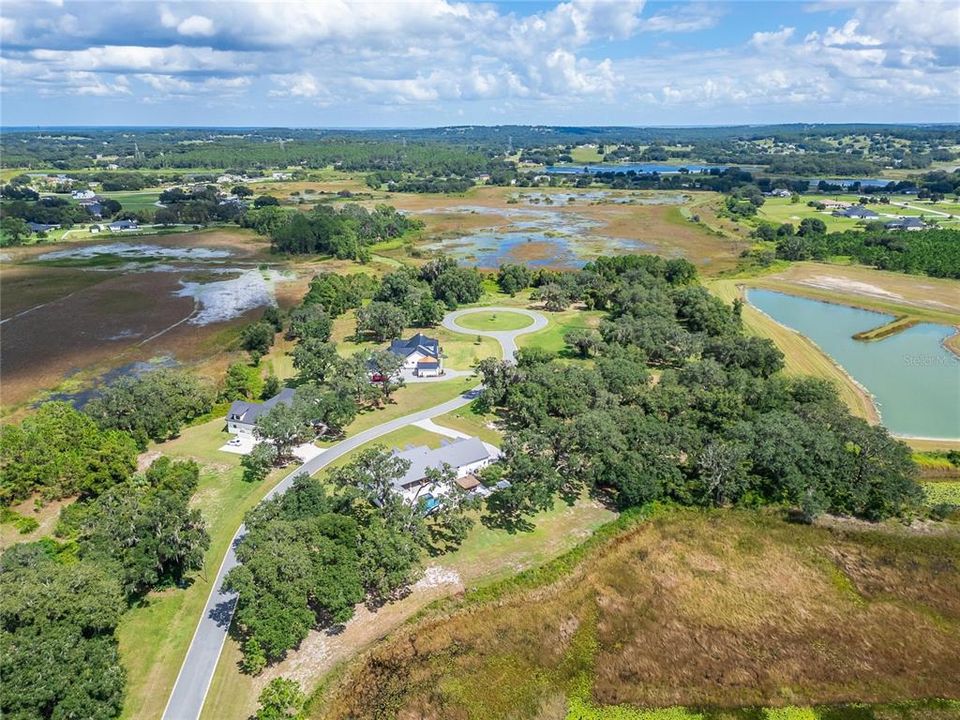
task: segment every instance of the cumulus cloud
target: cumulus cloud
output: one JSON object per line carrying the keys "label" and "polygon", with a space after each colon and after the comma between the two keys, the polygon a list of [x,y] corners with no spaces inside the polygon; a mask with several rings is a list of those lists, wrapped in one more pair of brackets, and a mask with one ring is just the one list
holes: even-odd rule
{"label": "cumulus cloud", "polygon": [[[747,41],[692,51],[663,46],[653,51],[642,46],[641,35],[672,33],[701,33],[725,21],[726,7],[716,3],[645,5],[644,0],[565,0],[545,9],[521,4],[507,6],[450,0],[272,2],[169,1],[163,4],[91,1],[53,4],[6,0],[0,30],[5,101],[28,102],[29,94],[167,97],[222,94],[256,101],[282,97],[295,104],[366,108],[383,105],[434,109],[470,102],[493,113],[536,113],[538,108],[584,108],[593,122],[602,120],[604,107],[622,114],[625,107],[636,108],[641,123],[643,108],[805,106],[901,103],[905,98],[939,107],[960,101],[960,2],[923,0],[832,3],[809,6],[812,13],[830,9],[816,29],[799,38],[794,24],[756,28]],[[697,122],[697,117],[684,115],[677,122]]]}

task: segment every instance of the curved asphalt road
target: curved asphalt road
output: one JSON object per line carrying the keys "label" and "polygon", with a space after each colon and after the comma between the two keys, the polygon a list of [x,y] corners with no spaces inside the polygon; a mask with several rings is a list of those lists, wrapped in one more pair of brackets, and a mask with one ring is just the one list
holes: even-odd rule
{"label": "curved asphalt road", "polygon": [[[247,530],[242,525],[233,538],[221,565],[163,715],[163,720],[196,720],[200,715],[231,622],[237,599],[236,594],[222,590],[223,580],[228,572],[238,564],[235,549]],[[511,308],[492,307],[461,310],[450,313],[443,319],[443,327],[458,333],[491,336],[501,343],[504,358],[512,359],[516,350],[515,337],[544,328],[548,322],[544,316],[533,311]],[[300,466],[281,480],[264,498],[270,499],[287,491],[296,476],[302,473],[314,475],[335,460],[365,444],[376,440],[384,435],[414,423],[451,412],[470,403],[476,395],[476,388],[445,403],[383,423],[344,440]],[[514,331],[479,331],[457,326],[454,319],[463,315],[483,311],[514,312],[532,317],[533,325]]]}
{"label": "curved asphalt road", "polygon": [[[518,336],[534,332],[545,328],[548,323],[547,318],[539,312],[521,308],[503,307],[483,307],[457,310],[447,314],[442,321],[442,327],[457,333],[486,336],[494,338],[501,344],[504,360],[513,361],[517,349],[516,340]],[[513,313],[523,315],[532,319],[532,324],[518,330],[502,331],[486,331],[467,328],[457,324],[457,319],[466,315],[490,311],[495,312]]]}

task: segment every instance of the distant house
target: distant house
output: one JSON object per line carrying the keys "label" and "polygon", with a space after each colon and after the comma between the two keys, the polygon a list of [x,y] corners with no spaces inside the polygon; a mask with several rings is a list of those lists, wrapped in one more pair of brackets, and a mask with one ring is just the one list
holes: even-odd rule
{"label": "distant house", "polygon": [[245,401],[234,401],[229,408],[227,415],[227,428],[230,433],[241,435],[252,435],[258,418],[268,412],[275,406],[280,403],[292,405],[295,392],[290,388],[284,388],[278,394],[266,401],[261,403]]}
{"label": "distant house", "polygon": [[124,232],[135,231],[139,229],[138,221],[130,220],[120,220],[109,224],[108,228],[112,232]]}
{"label": "distant house", "polygon": [[94,191],[90,190],[80,190],[71,192],[72,197],[77,200],[82,200],[91,199],[95,197]]}
{"label": "distant house", "polygon": [[403,369],[414,370],[415,375],[423,377],[432,377],[441,375],[443,371],[441,351],[438,340],[427,336],[421,333],[417,333],[407,340],[398,339],[392,340],[388,350],[404,359]]}
{"label": "distant house", "polygon": [[439,495],[449,492],[449,488],[438,488],[424,495],[423,491],[429,469],[442,469],[448,465],[453,472],[455,480],[460,487],[466,490],[476,490],[481,484],[475,479],[468,479],[473,474],[498,459],[500,454],[497,449],[475,437],[469,437],[449,442],[435,449],[424,446],[413,447],[402,451],[394,450],[393,455],[410,463],[409,468],[401,479],[394,481],[394,489],[412,503],[419,498],[426,500],[428,509],[436,505],[435,493]]}
{"label": "distant house", "polygon": [[93,217],[98,219],[102,217],[102,211],[103,209],[101,203],[95,200],[90,200],[81,202],[80,205]]}
{"label": "distant house", "polygon": [[771,190],[770,195],[774,197],[788,198],[792,195],[791,191],[781,188]]}
{"label": "distant house", "polygon": [[26,222],[27,225],[31,232],[36,233],[47,232],[51,230],[60,229],[62,225],[58,224],[48,224],[32,222]]}
{"label": "distant house", "polygon": [[841,217],[861,219],[875,219],[879,218],[878,213],[868,208],[858,205],[853,205],[841,210],[836,210],[831,214],[836,217]]}
{"label": "distant house", "polygon": [[885,224],[885,229],[914,231],[921,230],[927,227],[926,223],[918,217],[909,216],[907,217],[903,217]]}
{"label": "distant house", "polygon": [[292,173],[286,172],[272,172],[271,177],[274,180],[281,181],[290,180],[292,177]]}

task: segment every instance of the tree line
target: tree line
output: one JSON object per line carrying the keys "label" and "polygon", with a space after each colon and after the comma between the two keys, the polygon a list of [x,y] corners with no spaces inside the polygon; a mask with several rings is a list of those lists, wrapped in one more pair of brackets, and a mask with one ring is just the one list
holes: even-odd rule
{"label": "tree line", "polygon": [[571,353],[594,359],[592,366],[573,365],[536,350],[523,350],[516,366],[489,358],[479,365],[485,388],[478,402],[500,414],[507,429],[498,476],[510,482],[510,488],[489,497],[489,509],[507,523],[523,523],[532,514],[552,505],[555,497],[575,498],[587,488],[606,493],[623,509],[659,499],[685,504],[740,505],[779,504],[795,508],[808,518],[827,512],[876,520],[916,510],[921,498],[909,449],[886,432],[850,415],[830,384],[810,378],[789,378],[779,373],[784,359],[771,341],[744,334],[738,304],[730,308],[687,278],[669,280],[663,261],[631,256],[596,262],[574,276],[588,287],[608,314],[596,330],[572,332],[567,338]]}
{"label": "tree line", "polygon": [[859,263],[881,269],[913,274],[924,274],[934,277],[960,279],[960,229],[927,229],[920,231],[873,229],[868,228],[863,231],[848,230],[843,232],[825,233],[825,225],[819,220],[820,225],[809,232],[790,232],[787,228],[776,240],[776,257],[788,260],[825,260],[834,256],[851,256]]}

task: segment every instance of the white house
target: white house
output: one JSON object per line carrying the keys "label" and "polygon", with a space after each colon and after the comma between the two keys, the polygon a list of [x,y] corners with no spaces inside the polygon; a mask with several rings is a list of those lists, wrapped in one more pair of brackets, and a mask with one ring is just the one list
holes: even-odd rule
{"label": "white house", "polygon": [[227,429],[230,433],[240,435],[253,435],[254,430],[257,419],[279,403],[292,404],[294,396],[294,390],[290,388],[284,388],[277,395],[262,403],[243,401],[234,401],[229,408],[227,416]]}
{"label": "white house", "polygon": [[71,193],[72,197],[77,200],[87,200],[95,198],[96,194],[93,190],[78,190]]}
{"label": "white house", "polygon": [[413,447],[402,451],[394,450],[393,455],[409,462],[410,466],[402,478],[394,481],[394,489],[411,503],[421,499],[425,501],[428,509],[435,507],[438,501],[436,496],[448,493],[451,488],[447,487],[428,488],[427,469],[442,469],[448,465],[453,472],[455,481],[463,489],[473,489],[479,487],[479,483],[468,477],[500,458],[499,450],[475,437],[452,440],[435,449],[424,446]]}
{"label": "white house", "polygon": [[443,371],[441,350],[438,340],[427,336],[421,333],[417,333],[407,340],[397,339],[393,340],[388,348],[390,352],[399,356],[404,359],[403,369],[412,370],[417,377],[433,377],[441,375]]}

